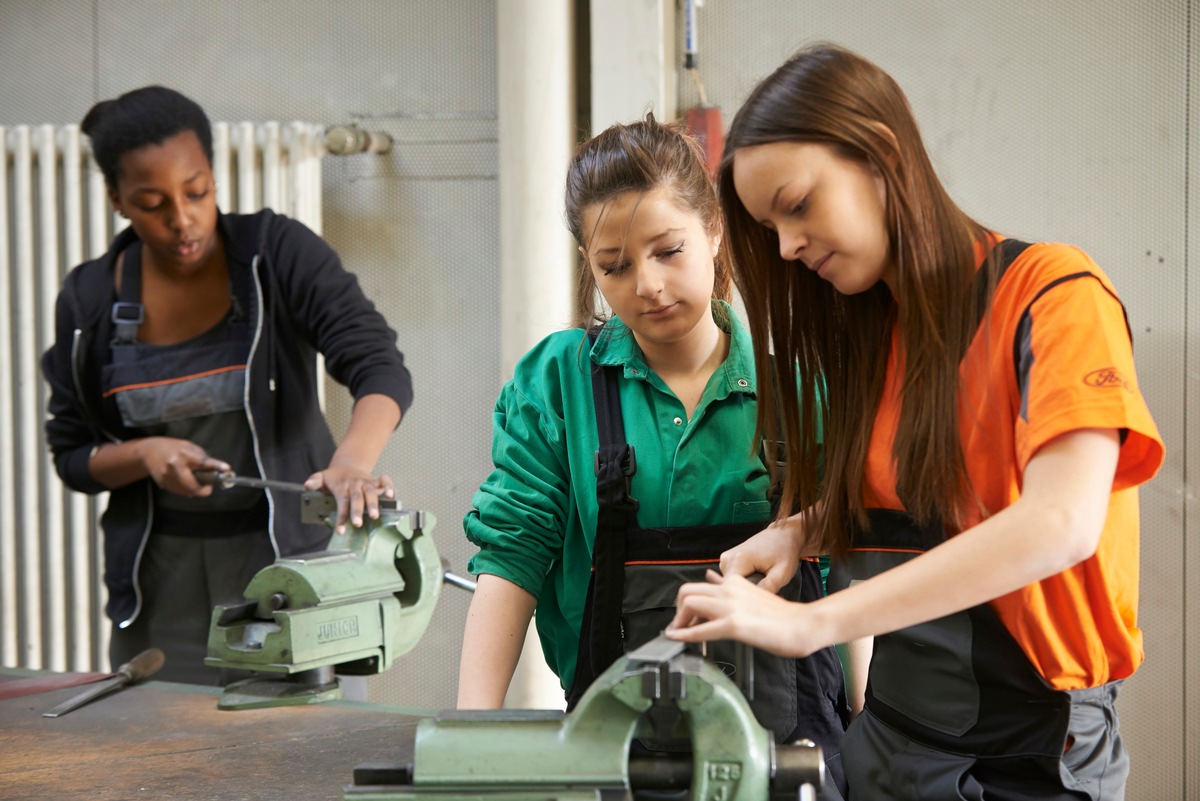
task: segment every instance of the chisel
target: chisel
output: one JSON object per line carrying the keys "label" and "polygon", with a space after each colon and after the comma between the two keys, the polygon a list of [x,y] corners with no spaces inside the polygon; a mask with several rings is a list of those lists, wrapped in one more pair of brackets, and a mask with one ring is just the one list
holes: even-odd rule
{"label": "chisel", "polygon": [[163,652],[157,648],[151,648],[140,653],[128,662],[121,665],[113,677],[100,682],[85,691],[44,713],[44,717],[54,718],[65,714],[95,699],[129,684],[136,683],[150,676],[161,668],[165,658]]}
{"label": "chisel", "polygon": [[232,471],[199,470],[193,472],[199,483],[228,489],[235,487],[273,489],[287,492],[302,493],[307,491],[303,484],[299,483],[240,476]]}

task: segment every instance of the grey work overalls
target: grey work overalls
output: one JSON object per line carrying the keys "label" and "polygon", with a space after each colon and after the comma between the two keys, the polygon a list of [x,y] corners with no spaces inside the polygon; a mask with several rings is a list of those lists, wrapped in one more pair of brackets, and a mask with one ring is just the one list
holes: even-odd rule
{"label": "grey work overalls", "polygon": [[[767,521],[746,524],[645,528],[637,524],[637,502],[629,494],[630,481],[636,469],[634,450],[625,440],[617,387],[618,367],[605,367],[593,373],[599,440],[596,462],[599,513],[593,551],[593,569],[588,589],[574,679],[566,698],[571,709],[594,679],[621,655],[658,635],[674,617],[677,590],[682,583],[703,580],[707,569],[719,569],[720,554],[761,530]],[[772,731],[777,742],[791,742],[803,736],[822,746],[831,771],[827,786],[842,783],[838,761],[848,708],[841,665],[835,649],[826,648],[805,659],[783,658],[755,649],[753,653],[753,697],[749,702],[759,722]],[[790,601],[813,601],[825,595],[818,562],[803,561],[791,582],[778,593]],[[720,642],[709,645],[709,656],[731,674],[736,663],[734,643]],[[642,740],[650,749],[673,750],[679,745],[664,737],[673,720],[655,720],[657,737]],[[840,794],[832,792],[822,797],[836,799]]]}
{"label": "grey work overalls", "polygon": [[[1113,799],[1123,798],[1127,761],[1112,706],[1119,683],[1077,691],[1054,690],[1041,677],[988,603],[961,612],[876,637],[868,679],[865,710],[848,729],[842,759],[852,799],[902,799],[908,801]],[[854,531],[850,553],[830,573],[830,589],[871,577],[913,558],[947,539],[943,525],[920,527],[905,512],[869,509],[870,529]]]}

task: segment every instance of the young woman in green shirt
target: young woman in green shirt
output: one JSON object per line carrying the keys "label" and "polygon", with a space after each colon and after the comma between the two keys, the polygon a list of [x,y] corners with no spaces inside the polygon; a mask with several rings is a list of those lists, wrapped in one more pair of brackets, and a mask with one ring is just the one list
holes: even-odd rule
{"label": "young woman in green shirt", "polygon": [[[565,214],[581,256],[577,326],[548,336],[520,361],[494,408],[493,472],[482,485],[464,522],[467,537],[481,547],[469,566],[479,579],[464,632],[458,702],[460,708],[497,708],[502,705],[533,613],[545,655],[572,703],[613,658],[656,635],[672,618],[675,590],[691,574],[670,565],[641,570],[625,567],[625,561],[689,561],[706,542],[712,558],[761,529],[772,517],[771,476],[754,442],[757,391],[750,339],[729,306],[730,273],[718,255],[722,228],[716,198],[699,146],[678,127],[648,118],[612,127],[581,146],[569,166]],[[804,735],[820,743],[836,766],[846,709],[843,675],[835,651],[829,649],[802,660],[755,659],[755,713],[781,742]],[[597,495],[599,446],[622,448],[628,442],[635,456],[619,465],[635,472]],[[618,398],[623,421],[600,441],[592,373]],[[808,561],[784,596],[817,598],[824,593],[818,563]],[[591,581],[595,563],[597,581],[616,580],[621,609],[602,609]],[[610,548],[595,548],[597,541],[617,544],[614,570]],[[612,314],[597,309],[597,290]]]}

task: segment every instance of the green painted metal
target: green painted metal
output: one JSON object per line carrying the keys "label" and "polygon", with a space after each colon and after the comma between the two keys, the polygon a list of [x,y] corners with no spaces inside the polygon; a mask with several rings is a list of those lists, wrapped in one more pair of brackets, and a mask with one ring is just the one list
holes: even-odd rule
{"label": "green painted metal", "polygon": [[[711,801],[763,801],[771,796],[777,749],[769,732],[759,725],[741,692],[720,669],[696,655],[682,652],[682,647],[661,638],[617,661],[592,685],[571,713],[510,710],[444,713],[421,721],[416,729],[413,764],[406,766],[365,766],[355,773],[355,784],[346,788],[343,801],[572,801],[629,798],[638,788],[679,786],[679,768],[685,768],[683,787],[692,799]],[[631,762],[630,747],[653,704],[675,705],[683,715],[690,735],[690,753],[666,755],[663,761]],[[799,769],[792,769],[788,781],[807,781],[819,787],[824,775],[820,749],[810,749],[814,759]]]}
{"label": "green painted metal", "polygon": [[443,568],[431,536],[436,520],[434,515],[418,511],[382,508],[379,520],[366,519],[361,527],[347,525],[344,533],[334,535],[325,551],[279,559],[257,573],[246,588],[243,603],[217,606],[213,612],[206,665],[284,675],[280,679],[260,678],[231,685],[221,703],[222,708],[243,708],[310,703],[342,696],[335,679],[312,678],[337,666],[351,666],[346,672],[377,673],[388,669],[396,658],[413,648],[426,630],[443,583]]}

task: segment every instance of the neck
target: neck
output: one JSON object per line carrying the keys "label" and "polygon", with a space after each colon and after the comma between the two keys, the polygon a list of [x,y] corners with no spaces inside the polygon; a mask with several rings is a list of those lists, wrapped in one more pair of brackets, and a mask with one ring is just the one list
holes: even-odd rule
{"label": "neck", "polygon": [[682,376],[702,374],[707,378],[721,363],[728,353],[728,337],[718,326],[710,313],[704,316],[685,337],[677,341],[666,343],[645,342],[634,334],[648,367],[661,377]]}
{"label": "neck", "polygon": [[218,236],[215,245],[203,262],[193,269],[182,270],[170,265],[160,265],[149,248],[143,248],[142,259],[143,269],[150,270],[177,284],[203,284],[213,280],[225,280],[227,276],[225,253],[223,241]]}

